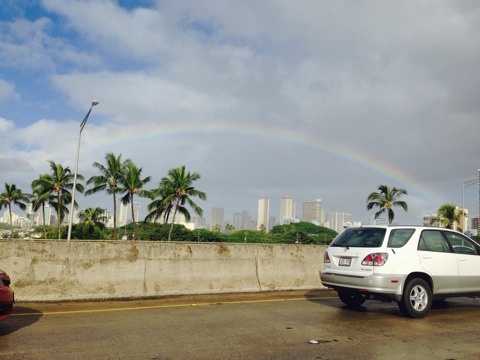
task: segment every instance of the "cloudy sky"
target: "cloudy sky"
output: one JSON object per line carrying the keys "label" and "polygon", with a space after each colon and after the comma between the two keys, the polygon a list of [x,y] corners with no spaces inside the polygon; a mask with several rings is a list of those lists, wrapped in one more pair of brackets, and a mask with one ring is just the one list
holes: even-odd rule
{"label": "cloudy sky", "polygon": [[[270,197],[270,214],[278,219],[280,196],[293,196],[297,203],[297,215],[301,216],[301,203],[321,198],[325,212],[350,212],[356,221],[367,222],[374,211],[366,211],[366,197],[381,184],[407,189],[409,211],[396,210],[396,222],[420,225],[423,215],[435,213],[442,203],[453,202],[461,206],[463,183],[476,178],[480,163],[480,1],[392,1],[245,0],[239,1],[195,0],[1,0],[0,13],[0,183],[12,183],[29,193],[31,181],[49,170],[47,159],[74,168],[79,125],[94,99],[101,101],[93,110],[82,134],[79,170],[86,178],[96,174],[92,162],[102,162],[107,151],[132,159],[152,180],[146,188],[154,188],[169,169],[185,164],[188,170],[202,174],[195,187],[206,192],[209,200],[200,203],[208,219],[211,207],[224,207],[226,220],[231,220],[233,213],[247,210],[256,218],[259,197]],[[109,196],[100,194],[88,197],[76,196],[81,208],[99,206],[111,209]],[[465,187],[465,203],[474,217],[478,216],[478,186]]]}

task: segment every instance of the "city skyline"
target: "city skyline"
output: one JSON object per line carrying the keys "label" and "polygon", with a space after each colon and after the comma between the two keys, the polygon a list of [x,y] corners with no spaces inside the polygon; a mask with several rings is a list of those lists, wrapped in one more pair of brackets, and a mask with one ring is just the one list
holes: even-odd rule
{"label": "city skyline", "polygon": [[[270,198],[258,198],[258,215],[254,221],[255,215],[245,210],[233,213],[230,220],[225,215],[225,209],[220,206],[210,208],[210,216],[193,216],[190,223],[195,225],[191,228],[207,228],[212,231],[217,231],[215,225],[219,224],[221,232],[225,230],[224,226],[228,224],[233,225],[233,230],[260,230],[260,218],[266,219],[266,227],[269,231],[275,225],[283,225],[280,220],[276,221],[277,217],[271,216],[270,205]],[[373,220],[373,213],[368,223],[357,221],[351,213],[341,212],[327,212],[326,217],[320,197],[312,201],[302,201],[302,211],[301,216],[296,216],[286,223],[301,221],[313,222],[318,225],[325,226],[339,232],[346,226],[363,224],[386,224],[386,219],[381,217],[377,221]],[[132,221],[130,204],[118,203],[118,226],[122,226]],[[279,215],[285,210],[285,204],[281,204],[285,200],[288,204],[286,213],[296,213],[296,200],[291,196],[282,196],[280,198]],[[56,217],[55,210],[47,203],[45,216],[47,225],[56,225]],[[465,230],[478,229],[478,217],[468,218],[469,210],[465,209],[467,217],[469,220]],[[142,205],[138,202],[134,202],[134,208],[136,221],[143,221],[141,211]],[[27,204],[27,209],[21,214],[29,216],[28,214],[36,215],[37,225],[41,216],[41,210],[31,213],[31,204]],[[422,219],[423,225],[430,225],[433,218],[437,219],[435,214],[425,214]],[[105,208],[107,218],[106,225],[113,228],[113,215]],[[6,209],[0,217],[0,222],[8,223],[10,218]],[[85,209],[74,210],[74,223],[78,223],[78,212]],[[12,211],[14,221],[23,217]],[[184,219],[179,217],[176,222],[184,224]],[[480,185],[479,187],[479,209],[480,207]],[[477,175],[480,181],[480,168]],[[477,227],[471,225],[476,221]]]}

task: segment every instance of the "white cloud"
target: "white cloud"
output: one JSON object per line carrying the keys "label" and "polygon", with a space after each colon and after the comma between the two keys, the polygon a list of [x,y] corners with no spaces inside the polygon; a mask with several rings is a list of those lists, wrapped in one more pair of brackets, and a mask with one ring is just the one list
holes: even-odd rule
{"label": "white cloud", "polygon": [[224,206],[232,212],[247,208],[255,215],[257,197],[270,196],[273,204],[285,193],[297,197],[297,203],[321,197],[327,211],[345,211],[366,220],[365,197],[381,183],[412,188],[410,211],[404,220],[419,223],[424,212],[435,212],[439,200],[459,198],[458,189],[464,179],[472,176],[480,165],[478,144],[479,76],[476,71],[480,58],[480,47],[474,34],[478,33],[480,8],[472,3],[394,1],[350,2],[279,1],[271,2],[243,1],[220,3],[216,1],[158,1],[149,8],[123,9],[116,1],[43,0],[46,12],[33,21],[19,20],[2,24],[0,55],[4,69],[23,70],[34,80],[31,85],[9,79],[0,82],[0,100],[15,97],[18,109],[25,101],[42,103],[41,94],[57,104],[48,114],[31,115],[31,124],[7,129],[14,140],[4,145],[11,160],[17,155],[37,174],[50,158],[72,167],[79,124],[93,98],[99,100],[83,133],[79,168],[86,175],[92,175],[91,162],[101,161],[106,152],[122,153],[144,167],[145,175],[153,175],[152,187],[172,167],[184,164],[203,175],[200,185],[209,193],[209,205]]}
{"label": "white cloud", "polygon": [[13,98],[18,98],[18,95],[15,90],[15,86],[11,83],[8,82],[1,79],[0,80],[0,104],[3,102]]}

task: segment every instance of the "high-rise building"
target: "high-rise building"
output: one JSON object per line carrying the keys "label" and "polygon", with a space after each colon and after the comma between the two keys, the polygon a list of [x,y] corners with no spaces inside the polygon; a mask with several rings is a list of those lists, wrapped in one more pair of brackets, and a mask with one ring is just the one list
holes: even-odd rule
{"label": "high-rise building", "polygon": [[252,218],[246,209],[242,211],[242,215],[243,229],[246,230],[254,230],[256,227],[257,226],[253,226]]}
{"label": "high-rise building", "polygon": [[[462,232],[465,233],[468,229],[469,210],[467,209],[459,209],[457,206],[456,209],[458,209],[460,215],[459,218],[458,229],[462,229]],[[457,227],[454,228],[457,229]]]}
{"label": "high-rise building", "polygon": [[[133,222],[131,204],[124,204],[120,201],[117,206],[118,206],[117,217],[118,215],[118,221],[117,225],[119,226],[123,226],[128,224],[129,223]],[[141,205],[138,203],[134,202],[133,205],[133,210],[135,218],[135,222],[138,222],[140,219],[140,213]]]}
{"label": "high-rise building", "polygon": [[[478,169],[478,189],[479,193],[478,202],[478,216],[480,219],[480,169]],[[477,224],[477,234],[480,234],[480,224],[478,221]]]}
{"label": "high-rise building", "polygon": [[206,224],[206,220],[205,217],[204,217],[197,216],[192,218],[194,224],[194,228],[197,229],[204,229]]}
{"label": "high-rise building", "polygon": [[269,230],[269,199],[267,198],[262,198],[258,200],[258,209],[257,226],[257,230],[261,230],[263,226],[266,232],[267,231]]}
{"label": "high-rise building", "polygon": [[211,231],[215,231],[218,227],[219,226],[221,230],[222,228],[223,230],[224,216],[224,208],[220,207],[212,207],[210,213],[210,229]]}
{"label": "high-rise building", "polygon": [[280,200],[280,225],[283,225],[288,224],[293,222],[295,218],[295,201],[293,197],[289,196],[282,196]]}
{"label": "high-rise building", "polygon": [[343,213],[330,213],[329,212],[328,217],[329,228],[334,230],[338,233],[339,233],[344,230],[344,228],[351,225],[352,223],[352,216],[351,214]]}
{"label": "high-rise building", "polygon": [[235,230],[244,230],[244,226],[242,214],[237,212],[233,214],[233,224],[232,224]]}
{"label": "high-rise building", "polygon": [[[43,211],[41,207],[34,215],[33,219],[35,224],[38,225],[43,225],[43,224],[47,225],[51,225],[52,208],[51,208],[49,204],[48,204],[44,206]],[[43,214],[44,215],[44,219],[42,219]]]}
{"label": "high-rise building", "polygon": [[318,198],[314,201],[304,202],[302,208],[302,221],[315,223],[319,225],[324,225],[324,211],[322,207],[321,199]]}
{"label": "high-rise building", "polygon": [[269,226],[268,231],[272,230],[273,227],[277,225],[276,222],[276,217],[270,217],[269,220]]}

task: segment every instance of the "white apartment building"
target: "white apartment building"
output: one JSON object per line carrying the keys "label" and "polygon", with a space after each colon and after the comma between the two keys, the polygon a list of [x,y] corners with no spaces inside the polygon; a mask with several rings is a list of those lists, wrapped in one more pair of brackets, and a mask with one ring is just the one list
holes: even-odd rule
{"label": "white apartment building", "polygon": [[344,213],[339,213],[335,212],[333,213],[329,213],[328,216],[328,222],[329,228],[334,230],[338,233],[339,233],[344,230],[345,226],[351,226],[352,224],[352,214]]}
{"label": "white apartment building", "polygon": [[[5,210],[2,217],[0,222],[7,224],[10,224],[10,215],[8,210],[9,209]],[[16,224],[17,220],[18,220],[19,216],[17,215],[12,211],[12,224]]]}
{"label": "white apartment building", "polygon": [[233,220],[232,224],[235,230],[244,230],[244,226],[242,214],[237,212],[233,214]]}
{"label": "white apartment building", "polygon": [[324,211],[322,207],[321,199],[317,198],[315,201],[303,202],[302,211],[302,221],[316,223],[314,224],[324,225]]}
{"label": "white apartment building", "polygon": [[[117,226],[121,227],[126,225],[129,223],[133,222],[132,215],[131,203],[125,205],[123,202],[119,201],[117,205]],[[134,202],[133,205],[133,210],[135,218],[135,222],[141,221],[140,217],[140,213],[141,205],[138,203]]]}
{"label": "white apartment building", "polygon": [[269,229],[269,199],[267,198],[262,198],[258,200],[258,209],[257,226],[257,230],[261,230],[262,224],[267,232]]}
{"label": "white apartment building", "polygon": [[280,213],[279,224],[282,225],[288,224],[294,222],[295,218],[295,201],[293,197],[289,196],[282,196],[280,200]]}
{"label": "white apartment building", "polygon": [[213,232],[217,225],[223,230],[224,218],[224,208],[222,207],[212,207],[210,213],[210,230]]}
{"label": "white apartment building", "polygon": [[194,226],[195,229],[205,229],[206,223],[206,219],[205,217],[195,216],[192,219]]}

